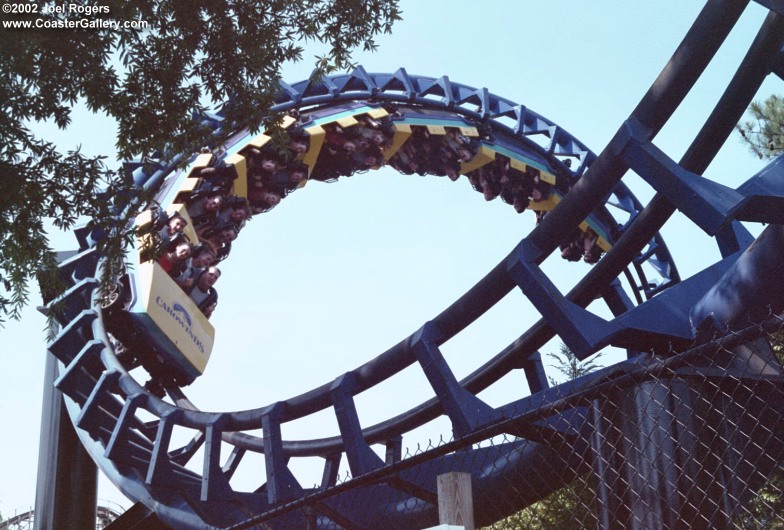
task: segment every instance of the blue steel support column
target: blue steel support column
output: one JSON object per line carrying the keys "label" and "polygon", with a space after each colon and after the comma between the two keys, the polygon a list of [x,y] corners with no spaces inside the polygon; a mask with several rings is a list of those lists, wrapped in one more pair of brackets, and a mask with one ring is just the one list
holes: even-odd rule
{"label": "blue steel support column", "polygon": [[784,444],[775,434],[784,429],[784,416],[776,405],[782,398],[782,383],[758,377],[759,372],[746,366],[741,371],[727,364],[722,370],[728,375],[715,376],[696,367],[701,361],[697,357],[690,366],[674,367],[666,376],[642,381],[633,387],[618,390],[594,402],[593,466],[598,485],[597,501],[599,528],[603,530],[665,530],[681,528],[713,530],[736,528],[741,507],[751,498],[779,466],[784,454]]}
{"label": "blue steel support column", "polygon": [[[694,413],[700,390],[691,387],[686,381],[647,381],[594,404],[598,409],[594,443],[595,458],[594,472],[599,478],[598,511],[599,529],[604,530],[659,530],[680,528],[721,530],[732,525],[725,510],[721,509],[728,501],[718,482],[717,470],[710,466],[717,461],[705,453],[710,446],[703,440],[706,429],[696,423]],[[708,427],[707,434],[716,432]]]}
{"label": "blue steel support column", "polygon": [[44,388],[35,510],[35,530],[48,530],[67,527],[77,529],[86,529],[95,528],[97,500],[97,468],[80,442],[66,412],[61,393],[53,386],[57,376],[57,359],[51,355],[47,355],[44,382]]}
{"label": "blue steel support column", "polygon": [[621,511],[626,507],[615,499],[614,489],[619,482],[616,470],[611,464],[613,457],[612,448],[617,445],[618,433],[611,428],[609,419],[615,416],[606,416],[607,412],[614,413],[614,404],[606,400],[597,399],[592,402],[591,417],[593,424],[590,441],[592,450],[592,471],[596,484],[596,508],[597,530],[609,530],[612,526],[612,521],[616,519],[625,520],[628,516]]}

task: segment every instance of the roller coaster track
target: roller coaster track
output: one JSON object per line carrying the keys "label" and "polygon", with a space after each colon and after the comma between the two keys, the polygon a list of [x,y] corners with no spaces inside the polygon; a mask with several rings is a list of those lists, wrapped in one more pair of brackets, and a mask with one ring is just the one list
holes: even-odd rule
{"label": "roller coaster track", "polygon": [[[779,2],[760,2],[772,10],[720,102],[680,162],[673,161],[652,142],[701,74],[747,4],[743,2],[710,0],[661,75],[602,153],[596,155],[559,126],[522,105],[448,79],[414,76],[401,69],[391,74],[370,74],[360,67],[348,74],[282,86],[275,108],[332,121],[357,108],[394,108],[400,122],[437,126],[436,121],[448,119],[479,132],[484,146],[541,168],[567,184],[558,204],[482,280],[437,316],[376,358],[306,393],[249,411],[201,413],[179,388],[167,388],[171,401],[160,400],[142,387],[118,361],[97,302],[99,257],[86,228],[77,234],[82,248],[59,267],[68,284],[58,333],[48,350],[62,363],[58,383],[82,442],[102,470],[127,496],[147,506],[159,520],[174,528],[239,527],[305,528],[307,517],[319,528],[420,528],[436,522],[435,476],[448,470],[472,472],[477,487],[507,501],[503,513],[492,506],[477,505],[477,523],[490,523],[564,485],[589,465],[590,448],[582,446],[594,426],[585,403],[603,384],[646,372],[637,352],[669,354],[687,351],[695,340],[688,312],[731,266],[753,239],[738,221],[784,223],[784,162],[777,161],[734,191],[700,177],[738,120],[764,78],[772,72],[781,75],[784,20]],[[543,318],[466,378],[458,382],[439,348],[517,288],[531,301]],[[420,366],[437,397],[374,426],[362,426],[353,398],[415,363]],[[560,241],[586,221],[603,233],[608,253],[567,294],[560,293],[539,265],[558,247]],[[724,259],[683,281],[658,231],[677,208],[718,242]],[[630,360],[550,389],[537,350],[556,335],[582,359],[608,345],[627,348]],[[452,423],[454,441],[404,459],[401,450],[405,434],[445,414]],[[341,435],[307,440],[284,440],[280,425],[332,408]],[[514,369],[523,369],[532,394],[494,409],[475,396]],[[249,452],[263,454],[266,472],[253,491],[234,491],[229,482]],[[289,459],[318,456],[324,460],[323,483],[314,489],[303,488],[289,467]],[[620,180],[631,169],[658,191],[653,200],[644,207]],[[139,185],[155,190],[177,169],[171,163],[147,172],[136,166],[134,176]],[[542,479],[532,491],[511,493],[504,485],[520,468]],[[585,309],[596,297],[603,297],[615,316],[608,321]],[[196,433],[185,445],[175,446],[172,435],[176,427]],[[506,433],[512,440],[480,447],[469,445]],[[353,478],[338,485],[338,468],[344,458]],[[204,118],[216,127],[228,127],[218,115]],[[556,449],[546,442],[554,438],[572,441]],[[370,447],[386,446],[386,460]],[[192,459],[199,453],[204,458],[193,471]]]}
{"label": "roller coaster track", "polygon": [[[35,513],[32,509],[23,513],[15,515],[3,521],[0,521],[0,530],[26,530],[34,528]],[[101,529],[106,528],[110,523],[118,518],[120,514],[116,509],[105,506],[98,506],[96,512],[96,528]]]}

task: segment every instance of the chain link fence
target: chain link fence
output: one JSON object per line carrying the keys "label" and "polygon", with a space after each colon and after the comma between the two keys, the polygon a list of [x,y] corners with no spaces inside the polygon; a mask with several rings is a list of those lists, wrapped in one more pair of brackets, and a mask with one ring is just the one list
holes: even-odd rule
{"label": "chain link fence", "polygon": [[[586,451],[571,481],[526,507],[487,526],[488,530],[613,528],[754,529],[784,529],[784,378],[781,366],[784,359],[784,336],[780,319],[774,318],[764,324],[669,358],[643,357],[637,364],[641,367],[602,383],[588,392],[586,408],[588,431],[570,442]],[[522,472],[513,483],[522,490],[530,490],[531,479]]]}
{"label": "chain link fence", "polygon": [[459,439],[443,441],[388,463],[384,467],[281,506],[234,528],[421,529],[439,525],[437,477],[452,472],[471,473],[474,527],[489,530],[548,529],[784,529],[784,329],[780,318],[773,319],[682,353],[664,355],[640,354],[631,360],[591,372],[503,407],[503,418]]}

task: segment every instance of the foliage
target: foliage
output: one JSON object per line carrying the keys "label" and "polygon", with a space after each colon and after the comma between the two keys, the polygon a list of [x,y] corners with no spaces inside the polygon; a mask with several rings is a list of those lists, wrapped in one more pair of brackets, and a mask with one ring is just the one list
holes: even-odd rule
{"label": "foliage", "polygon": [[[772,95],[761,104],[757,102],[752,103],[748,110],[752,118],[737,127],[744,140],[759,158],[773,158],[784,153],[784,98],[776,95]],[[771,476],[765,485],[760,489],[737,519],[738,526],[745,529],[764,530],[784,530],[784,478],[784,464],[771,474]],[[771,344],[774,352],[780,363],[784,364],[784,330],[780,330],[771,336]]]}
{"label": "foliage", "polygon": [[[131,185],[126,176],[109,168],[105,157],[85,157],[76,146],[66,153],[29,130],[35,123],[47,121],[67,129],[74,105],[83,104],[93,112],[104,113],[118,122],[117,158],[170,158],[176,153],[190,152],[202,146],[220,144],[234,127],[246,126],[253,130],[273,126],[279,119],[268,111],[274,100],[283,63],[302,59],[303,45],[314,41],[327,51],[314,61],[319,73],[350,67],[352,49],[375,50],[374,36],[391,31],[392,24],[401,17],[397,0],[131,0],[107,0],[108,14],[53,13],[15,16],[15,20],[43,19],[47,22],[105,18],[120,22],[120,27],[107,29],[0,29],[0,136],[4,140],[0,146],[0,321],[7,317],[18,318],[21,307],[29,301],[28,281],[38,274],[45,291],[57,290],[55,259],[45,228],[49,222],[59,229],[71,229],[82,217],[94,218],[110,234],[116,213],[106,197],[122,195]],[[216,134],[194,117],[218,109],[228,125]],[[105,251],[116,258],[120,254],[124,238],[116,235],[105,243]],[[151,26],[142,30],[122,25],[127,21],[145,21]],[[58,6],[56,2],[40,2],[39,8]],[[88,8],[96,4],[74,1]],[[215,102],[227,101],[219,110]]]}
{"label": "foliage", "polygon": [[[580,361],[567,345],[561,343],[559,353],[549,353],[546,355],[555,361],[554,368],[564,375],[569,380],[575,379],[602,367],[597,362],[600,357],[604,354],[599,352],[593,356],[590,360]],[[549,379],[552,385],[558,384],[551,376]]]}
{"label": "foliage", "polygon": [[[784,530],[784,463],[780,463],[779,467],[771,475],[767,482],[758,490],[753,498],[736,519],[739,528],[751,530]],[[784,365],[784,330],[780,330],[770,338],[773,350],[779,361]]]}
{"label": "foliage", "polygon": [[[776,95],[772,95],[761,104],[755,102],[751,104],[748,110],[753,119],[737,126],[740,133],[753,152],[760,158],[773,158],[784,153],[784,98]],[[773,473],[768,481],[756,494],[738,518],[739,528],[759,530],[765,529],[776,530],[784,529],[784,477],[784,464]],[[784,364],[784,330],[780,330],[771,336],[771,344],[774,352],[780,363]]]}
{"label": "foliage", "polygon": [[586,482],[578,480],[574,484],[556,491],[544,499],[484,529],[487,530],[582,530],[586,528],[595,528],[598,522],[592,508],[595,500],[595,490],[589,486]]}
{"label": "foliage", "polygon": [[751,118],[745,122],[737,125],[739,132],[752,151],[760,158],[771,159],[784,152],[784,98],[776,95],[772,95],[762,103],[753,102],[748,109]]}
{"label": "foliage", "polygon": [[777,333],[771,335],[770,338],[772,349],[777,358],[782,365],[784,365],[784,323]]}
{"label": "foliage", "polygon": [[747,530],[784,530],[784,467],[780,467],[759,491],[737,519],[738,527]]}

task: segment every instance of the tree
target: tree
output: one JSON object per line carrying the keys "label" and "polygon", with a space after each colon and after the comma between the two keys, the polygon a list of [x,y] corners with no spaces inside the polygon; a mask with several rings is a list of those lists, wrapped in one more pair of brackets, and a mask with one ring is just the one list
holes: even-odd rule
{"label": "tree", "polygon": [[771,159],[784,152],[784,98],[776,95],[772,95],[762,103],[753,102],[748,109],[751,119],[737,125],[737,129],[752,151],[760,158]]}
{"label": "tree", "polygon": [[[739,511],[734,521],[738,528],[750,530],[784,530],[784,462],[780,462],[777,469],[773,472],[763,486],[756,491],[754,497]],[[770,339],[772,348],[779,362],[784,366],[784,328],[780,328],[777,333],[771,334]]]}
{"label": "tree", "polygon": [[[761,104],[757,102],[752,103],[748,109],[751,119],[736,126],[739,132],[752,151],[760,158],[771,159],[784,153],[784,98],[773,94]],[[758,529],[784,529],[784,520],[782,516],[784,508],[784,462],[775,470],[764,486],[757,491],[755,496],[736,519],[740,527]],[[772,347],[779,361],[784,365],[784,330],[781,329],[770,337]]]}
{"label": "tree", "polygon": [[485,530],[582,530],[586,528],[595,528],[599,525],[592,508],[595,501],[596,494],[594,488],[590,487],[584,479],[579,479],[572,484],[554,492],[545,498],[514,514],[485,528]]}
{"label": "tree", "polygon": [[[326,52],[314,60],[316,72],[321,74],[350,67],[352,49],[375,50],[375,36],[388,32],[399,17],[398,0],[108,0],[98,6],[108,12],[90,13],[98,5],[84,1],[63,4],[53,2],[35,3],[41,13],[9,16],[0,29],[0,138],[0,170],[0,318],[18,318],[20,309],[29,301],[28,281],[37,274],[44,290],[53,293],[58,289],[55,258],[44,229],[50,221],[57,229],[71,229],[80,218],[94,218],[111,236],[103,242],[102,251],[117,260],[127,239],[117,227],[122,225],[107,198],[127,193],[131,185],[127,176],[108,167],[107,159],[156,158],[169,159],[178,153],[189,153],[202,146],[220,144],[234,127],[273,128],[280,118],[269,111],[276,95],[283,63],[302,60],[303,44],[316,41]],[[104,113],[118,121],[117,152],[109,156],[85,157],[76,146],[68,152],[30,132],[31,123],[52,120],[60,129],[69,126],[73,106],[83,103],[92,111]],[[227,124],[217,135],[194,116],[219,109]],[[81,21],[96,24],[118,23],[119,27],[61,29]],[[47,12],[60,5],[67,6],[69,12]]]}
{"label": "tree", "polygon": [[[559,353],[550,353],[546,354],[557,363],[553,367],[570,380],[575,379],[602,367],[596,361],[604,354],[599,352],[593,356],[590,360],[580,361],[568,346],[562,343],[560,347]],[[558,383],[550,376],[550,382],[553,386]]]}

